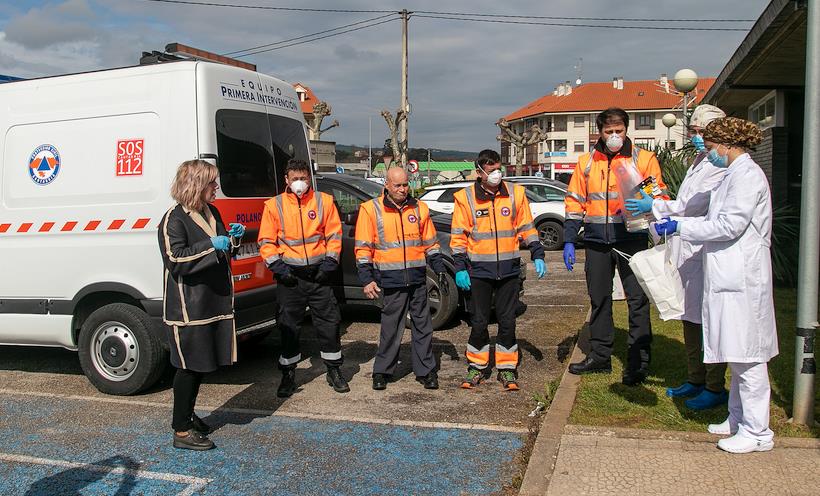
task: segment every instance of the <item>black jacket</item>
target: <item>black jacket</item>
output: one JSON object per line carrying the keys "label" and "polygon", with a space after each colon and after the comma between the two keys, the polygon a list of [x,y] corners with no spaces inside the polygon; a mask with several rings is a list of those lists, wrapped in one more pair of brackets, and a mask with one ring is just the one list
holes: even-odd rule
{"label": "black jacket", "polygon": [[189,210],[178,204],[163,215],[158,231],[159,245],[164,266],[163,320],[169,325],[201,325],[220,320],[233,319],[233,284],[230,266],[230,255],[215,249],[210,238],[217,235],[228,236],[219,212],[213,205],[208,205],[210,215],[208,220],[198,213]]}

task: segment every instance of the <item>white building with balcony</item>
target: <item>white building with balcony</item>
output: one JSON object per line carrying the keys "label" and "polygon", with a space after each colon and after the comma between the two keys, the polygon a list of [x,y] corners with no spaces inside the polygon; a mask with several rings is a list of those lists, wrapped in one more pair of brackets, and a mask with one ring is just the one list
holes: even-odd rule
{"label": "white building with balcony", "polygon": [[[600,82],[584,83],[574,87],[568,81],[560,85],[551,93],[531,102],[505,117],[516,132],[521,133],[535,124],[548,133],[546,139],[536,144],[528,146],[525,151],[524,174],[533,174],[539,171],[546,177],[568,181],[580,155],[589,151],[598,139],[598,132],[595,122],[596,115],[607,108],[620,107],[629,114],[630,121],[627,133],[635,145],[654,151],[657,145],[677,149],[684,145],[686,137],[683,121],[683,109],[682,95],[677,91],[664,73],[658,80],[624,81],[622,77],[613,78],[613,82]],[[714,78],[701,78],[696,89],[689,95],[691,110],[703,97],[714,82]],[[515,160],[515,147],[509,143],[502,142],[501,149],[502,163],[513,167]],[[665,127],[661,120],[665,113],[674,113],[678,120],[672,128]]]}

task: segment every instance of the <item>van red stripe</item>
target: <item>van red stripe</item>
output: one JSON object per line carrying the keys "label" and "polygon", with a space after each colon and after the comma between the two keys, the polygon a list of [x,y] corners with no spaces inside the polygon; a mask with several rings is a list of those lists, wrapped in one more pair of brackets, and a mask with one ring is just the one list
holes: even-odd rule
{"label": "van red stripe", "polygon": [[121,228],[125,221],[124,219],[119,219],[111,222],[112,223],[108,226],[107,230],[117,230]]}
{"label": "van red stripe", "polygon": [[75,221],[69,221],[65,223],[61,229],[62,232],[72,231],[76,226],[78,223]]}
{"label": "van red stripe", "polygon": [[4,224],[0,224],[0,233],[4,233],[7,232],[11,225],[12,224],[5,223]]}
{"label": "van red stripe", "polygon": [[102,222],[99,220],[93,220],[89,222],[88,223],[84,228],[85,231],[92,231],[96,229],[99,225]]}
{"label": "van red stripe", "polygon": [[141,229],[145,227],[148,223],[150,220],[150,218],[139,218],[134,224],[132,228],[133,229]]}
{"label": "van red stripe", "polygon": [[46,222],[40,227],[39,232],[47,232],[51,230],[55,223],[53,222]]}
{"label": "van red stripe", "polygon": [[21,233],[28,232],[30,228],[31,228],[33,224],[31,223],[22,223],[16,232]]}

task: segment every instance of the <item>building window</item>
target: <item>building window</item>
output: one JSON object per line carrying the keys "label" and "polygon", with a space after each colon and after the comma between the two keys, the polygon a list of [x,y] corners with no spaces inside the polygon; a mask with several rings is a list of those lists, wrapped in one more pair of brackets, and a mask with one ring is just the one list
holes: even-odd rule
{"label": "building window", "polygon": [[524,130],[528,130],[533,126],[538,124],[538,119],[532,118],[528,119],[526,119],[524,123]]}
{"label": "building window", "polygon": [[599,132],[597,128],[596,119],[597,115],[590,114],[589,119],[589,134],[598,134]]}
{"label": "building window", "polygon": [[771,127],[775,125],[775,102],[776,104],[775,94],[773,94],[758,104],[750,108],[750,120],[758,124],[763,129]]}
{"label": "building window", "polygon": [[634,138],[633,141],[635,145],[646,150],[650,151],[654,151],[655,146],[654,143],[654,138]]}
{"label": "building window", "polygon": [[566,152],[567,150],[567,140],[555,140],[554,143],[554,151],[559,152]]}
{"label": "building window", "polygon": [[573,120],[575,129],[576,128],[583,128],[585,124],[585,120],[584,116],[574,116]]}
{"label": "building window", "polygon": [[554,127],[553,131],[558,132],[563,132],[567,131],[567,116],[555,116],[553,119],[553,127]]}
{"label": "building window", "polygon": [[674,141],[666,141],[666,149],[671,150],[675,150],[676,148],[676,142]]}
{"label": "building window", "polygon": [[574,152],[578,153],[582,153],[585,151],[584,148],[584,142],[582,141],[575,141],[574,144]]}
{"label": "building window", "polygon": [[650,113],[643,113],[637,114],[637,118],[636,129],[655,129],[655,125],[654,114]]}

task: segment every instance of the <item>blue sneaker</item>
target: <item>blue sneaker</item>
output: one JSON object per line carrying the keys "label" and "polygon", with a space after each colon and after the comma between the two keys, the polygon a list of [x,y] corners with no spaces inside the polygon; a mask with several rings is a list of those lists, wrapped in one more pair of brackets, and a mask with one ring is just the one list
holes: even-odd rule
{"label": "blue sneaker", "polygon": [[684,402],[685,406],[693,410],[703,410],[710,409],[725,403],[728,401],[728,394],[725,390],[717,394],[706,389],[704,389],[699,395],[694,398]]}
{"label": "blue sneaker", "polygon": [[666,395],[670,397],[693,397],[699,395],[704,389],[704,385],[696,385],[686,382],[680,386],[673,388],[667,388]]}

